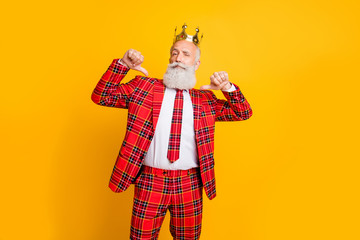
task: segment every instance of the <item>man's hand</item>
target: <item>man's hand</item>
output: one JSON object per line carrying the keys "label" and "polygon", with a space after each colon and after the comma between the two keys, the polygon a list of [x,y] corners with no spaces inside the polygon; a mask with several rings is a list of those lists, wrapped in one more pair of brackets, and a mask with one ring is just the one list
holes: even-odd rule
{"label": "man's hand", "polygon": [[219,71],[221,72],[215,72],[210,78],[211,82],[210,85],[205,85],[200,87],[200,89],[205,90],[209,89],[214,90],[222,90],[222,91],[230,89],[232,85],[231,84],[229,81],[228,73],[224,71]]}
{"label": "man's hand", "polygon": [[133,69],[141,72],[147,76],[148,76],[148,74],[147,70],[142,67],[141,66],[144,60],[144,56],[138,51],[133,49],[131,49],[126,52],[121,60],[122,63],[131,69]]}

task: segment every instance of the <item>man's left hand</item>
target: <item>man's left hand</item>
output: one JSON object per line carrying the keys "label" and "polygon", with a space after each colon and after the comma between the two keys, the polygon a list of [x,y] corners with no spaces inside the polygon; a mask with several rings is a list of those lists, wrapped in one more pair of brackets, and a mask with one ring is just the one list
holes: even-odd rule
{"label": "man's left hand", "polygon": [[230,89],[232,85],[231,84],[229,81],[228,73],[224,71],[220,71],[220,72],[214,72],[210,78],[210,82],[211,81],[210,85],[205,85],[200,87],[201,90],[209,90],[207,89],[214,90],[220,90],[224,91]]}

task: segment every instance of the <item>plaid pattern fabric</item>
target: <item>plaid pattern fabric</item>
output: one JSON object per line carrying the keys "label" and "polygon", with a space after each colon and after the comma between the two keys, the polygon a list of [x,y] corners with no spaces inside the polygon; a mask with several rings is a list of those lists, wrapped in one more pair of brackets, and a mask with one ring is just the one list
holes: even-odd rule
{"label": "plaid pattern fabric", "polygon": [[[104,106],[123,108],[128,109],[128,117],[126,133],[110,179],[109,186],[114,192],[120,192],[124,191],[136,180],[144,158],[153,137],[159,115],[165,88],[161,79],[138,76],[126,83],[120,83],[129,69],[119,63],[115,58],[96,86],[91,97],[95,103]],[[252,114],[252,109],[238,87],[234,84],[237,89],[233,92],[223,92],[226,100],[218,99],[210,90],[204,90],[190,89],[190,95],[194,112],[194,128],[199,160],[200,169],[202,182],[207,196],[212,200],[216,195],[214,165],[214,139],[215,121],[238,121],[248,119]]]}
{"label": "plaid pattern fabric", "polygon": [[167,158],[173,163],[175,161],[179,159],[181,134],[183,105],[183,90],[181,90],[177,89],[174,103],[173,114],[169,139]]}
{"label": "plaid pattern fabric", "polygon": [[168,209],[170,212],[170,231],[174,239],[183,240],[190,240],[199,239],[201,231],[202,213],[203,206],[202,193],[202,186],[199,169],[183,170],[166,170],[143,166],[142,173],[135,183],[135,189],[131,227],[130,239],[138,240],[149,239],[157,239],[159,234],[160,228]]}

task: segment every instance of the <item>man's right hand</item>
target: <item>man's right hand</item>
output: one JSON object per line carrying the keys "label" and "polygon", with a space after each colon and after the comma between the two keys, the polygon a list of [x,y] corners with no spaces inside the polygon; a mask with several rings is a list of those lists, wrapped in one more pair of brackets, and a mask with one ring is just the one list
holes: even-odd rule
{"label": "man's right hand", "polygon": [[148,76],[148,74],[147,70],[142,67],[141,66],[144,60],[144,56],[138,51],[133,49],[131,49],[126,52],[121,60],[121,62],[129,68],[132,69],[139,71]]}

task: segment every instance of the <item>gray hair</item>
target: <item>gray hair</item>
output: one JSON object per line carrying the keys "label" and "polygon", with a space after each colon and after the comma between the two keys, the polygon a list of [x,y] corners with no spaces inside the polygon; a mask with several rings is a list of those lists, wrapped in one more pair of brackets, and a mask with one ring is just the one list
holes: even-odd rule
{"label": "gray hair", "polygon": [[196,45],[196,51],[195,62],[198,62],[200,59],[201,52],[199,47]]}

